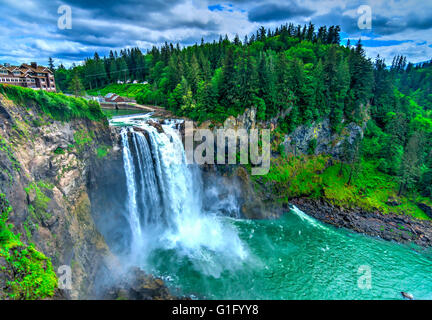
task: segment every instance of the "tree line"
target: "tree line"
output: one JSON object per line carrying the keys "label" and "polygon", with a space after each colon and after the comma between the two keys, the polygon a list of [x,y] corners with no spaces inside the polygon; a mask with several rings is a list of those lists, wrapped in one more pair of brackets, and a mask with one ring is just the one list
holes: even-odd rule
{"label": "tree line", "polygon": [[77,93],[123,81],[148,82],[136,97],[139,103],[163,106],[178,115],[183,115],[198,121],[212,120],[222,122],[230,115],[237,116],[247,108],[256,107],[258,120],[277,123],[278,130],[287,134],[300,125],[329,118],[333,132],[341,133],[346,123],[355,122],[361,124],[369,119],[364,139],[347,146],[342,159],[353,168],[363,159],[374,160],[381,171],[396,177],[400,183],[399,194],[418,189],[425,195],[432,196],[431,123],[431,63],[416,65],[407,62],[406,57],[396,56],[389,67],[379,56],[374,62],[366,57],[361,41],[355,44],[340,45],[340,27],[334,26],[316,28],[314,24],[302,25],[285,24],[273,30],[261,27],[252,35],[241,40],[237,35],[232,41],[226,36],[212,42],[205,42],[182,48],[178,44],[166,43],[160,48],[154,47],[144,54],[137,47],[110,53],[108,57],[101,58],[97,53],[81,65],[67,69],[60,65],[56,70],[56,80],[60,90]]}

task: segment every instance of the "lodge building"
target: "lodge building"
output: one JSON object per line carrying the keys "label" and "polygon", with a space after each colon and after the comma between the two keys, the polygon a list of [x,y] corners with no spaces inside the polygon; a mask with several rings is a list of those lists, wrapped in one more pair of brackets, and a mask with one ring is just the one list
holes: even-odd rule
{"label": "lodge building", "polygon": [[22,64],[19,66],[11,66],[7,64],[0,65],[0,84],[10,84],[25,87],[31,88],[37,90],[43,90],[51,92],[55,92],[56,88],[54,76],[53,72],[47,67],[39,66],[34,61],[30,65],[26,64]]}

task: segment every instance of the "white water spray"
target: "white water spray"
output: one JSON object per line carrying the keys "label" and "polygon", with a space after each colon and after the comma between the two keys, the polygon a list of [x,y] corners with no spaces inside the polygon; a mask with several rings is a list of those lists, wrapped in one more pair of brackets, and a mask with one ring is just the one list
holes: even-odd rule
{"label": "white water spray", "polygon": [[[132,235],[131,254],[134,258],[145,259],[149,252],[154,249],[173,250],[181,256],[189,258],[199,270],[217,277],[232,261],[242,262],[248,255],[247,251],[237,234],[237,230],[230,224],[222,219],[217,212],[206,212],[203,208],[203,187],[199,170],[187,164],[182,141],[174,127],[179,123],[172,121],[162,126],[164,132],[160,132],[143,119],[130,118],[132,126],[122,128],[123,157],[127,183],[129,210],[127,214]],[[126,118],[121,118],[123,124]]]}

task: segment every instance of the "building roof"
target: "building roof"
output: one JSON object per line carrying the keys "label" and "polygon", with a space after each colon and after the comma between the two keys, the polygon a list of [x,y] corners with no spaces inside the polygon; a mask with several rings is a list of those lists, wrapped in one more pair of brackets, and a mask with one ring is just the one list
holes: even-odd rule
{"label": "building roof", "polygon": [[33,71],[33,72],[40,73],[52,73],[52,72],[49,68],[42,66],[36,65],[36,67],[34,67],[31,65],[26,64],[22,64],[20,67],[20,68],[29,69]]}
{"label": "building roof", "polygon": [[0,69],[5,69],[9,71],[9,72],[20,71],[22,75],[30,72],[47,74],[48,73],[52,74],[52,72],[49,68],[42,66],[40,66],[36,65],[36,67],[26,64],[22,64],[19,66],[0,65]]}

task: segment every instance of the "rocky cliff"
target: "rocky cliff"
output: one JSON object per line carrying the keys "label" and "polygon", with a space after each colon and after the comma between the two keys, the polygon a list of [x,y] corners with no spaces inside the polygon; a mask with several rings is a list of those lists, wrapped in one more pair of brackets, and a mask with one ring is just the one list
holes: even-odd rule
{"label": "rocky cliff", "polygon": [[[110,217],[104,215],[104,209],[113,204],[116,193],[121,193],[125,186],[125,180],[122,168],[122,157],[117,135],[109,126],[107,120],[95,121],[80,119],[64,122],[56,121],[45,115],[37,104],[18,105],[0,94],[0,192],[13,209],[8,214],[7,223],[13,225],[14,234],[20,234],[21,242],[32,245],[52,261],[53,268],[61,276],[68,267],[71,271],[71,288],[57,291],[57,298],[76,299],[85,299],[97,297],[113,297],[101,291],[104,279],[112,278],[113,271],[125,272],[107,244],[99,229]],[[141,295],[148,299],[154,296],[167,296],[166,289],[159,281],[153,291],[144,291]],[[148,275],[145,279],[148,287],[155,279]],[[109,290],[116,291],[116,283],[111,281]],[[140,284],[134,283],[135,288]]]}
{"label": "rocky cliff", "polygon": [[[329,119],[325,119],[322,121],[313,123],[312,125],[308,126],[303,125],[298,127],[291,133],[285,136],[282,144],[286,153],[290,153],[295,155],[306,154],[312,152],[315,154],[326,154],[331,155],[335,158],[339,158],[343,151],[343,143],[346,139],[351,145],[358,136],[363,136],[363,128],[355,123],[350,123],[346,125],[342,132],[338,134],[332,132]],[[313,150],[311,150],[311,145],[314,145]]]}
{"label": "rocky cliff", "polygon": [[20,106],[0,95],[0,130],[2,149],[0,156],[0,189],[9,201],[13,209],[8,219],[22,235],[26,243],[34,243],[35,247],[51,259],[55,270],[64,264],[72,269],[72,289],[64,292],[67,298],[86,298],[92,289],[92,281],[104,260],[109,254],[109,250],[103,238],[96,229],[91,214],[91,204],[89,199],[88,180],[93,167],[97,168],[103,158],[114,152],[110,130],[106,122],[94,122],[87,120],[76,120],[64,123],[52,120],[41,113],[37,105]]}

